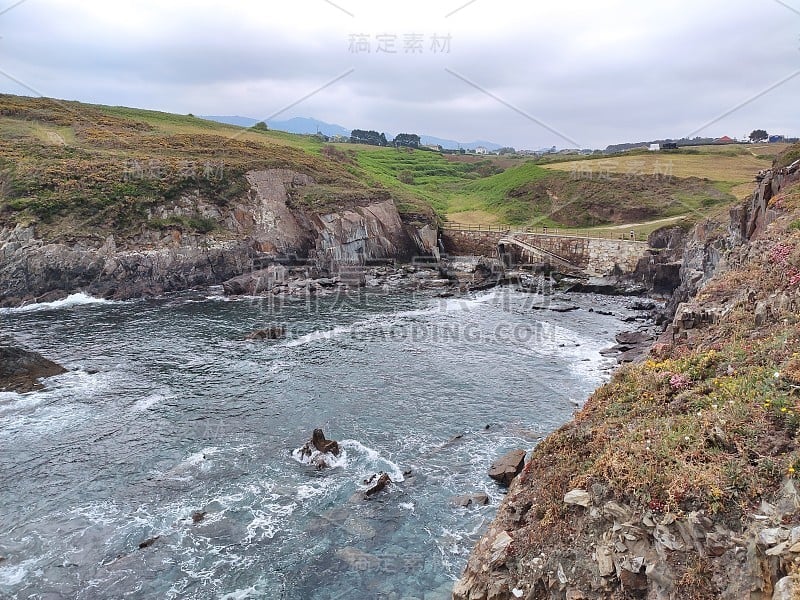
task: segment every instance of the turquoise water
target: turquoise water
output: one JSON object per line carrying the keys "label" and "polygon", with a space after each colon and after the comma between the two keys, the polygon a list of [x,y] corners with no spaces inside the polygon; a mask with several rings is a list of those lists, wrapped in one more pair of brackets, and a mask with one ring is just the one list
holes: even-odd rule
{"label": "turquoise water", "polygon": [[[472,546],[493,515],[504,493],[485,474],[490,462],[515,447],[532,448],[543,435],[560,425],[607,375],[610,362],[598,354],[624,326],[617,318],[588,311],[601,305],[619,315],[628,314],[621,300],[584,295],[569,299],[582,309],[562,314],[530,308],[541,297],[504,288],[463,299],[374,293],[277,303],[257,299],[229,301],[217,296],[183,295],[155,300],[109,303],[78,295],[60,303],[0,313],[2,332],[70,368],[70,373],[49,380],[45,390],[25,395],[0,393],[0,576],[0,598],[278,598],[293,599],[378,598],[447,598]],[[343,454],[334,467],[320,471],[299,461],[296,453],[317,426],[341,443]],[[244,342],[245,333],[271,323],[287,325],[287,340]],[[383,470],[396,482],[368,501],[358,497],[366,479]],[[480,491],[490,494],[490,506],[466,509],[451,506],[452,496]],[[206,511],[203,520],[192,522],[195,511]]]}

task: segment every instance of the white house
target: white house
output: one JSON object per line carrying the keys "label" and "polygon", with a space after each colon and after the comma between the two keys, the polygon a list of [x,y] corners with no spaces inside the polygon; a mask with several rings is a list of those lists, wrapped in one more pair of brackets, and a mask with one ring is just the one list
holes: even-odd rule
{"label": "white house", "polygon": [[475,154],[479,154],[484,155],[488,153],[487,149],[485,147],[479,146],[474,149]]}
{"label": "white house", "polygon": [[649,145],[649,151],[653,152],[657,152],[661,150],[660,144],[656,143],[655,143]]}

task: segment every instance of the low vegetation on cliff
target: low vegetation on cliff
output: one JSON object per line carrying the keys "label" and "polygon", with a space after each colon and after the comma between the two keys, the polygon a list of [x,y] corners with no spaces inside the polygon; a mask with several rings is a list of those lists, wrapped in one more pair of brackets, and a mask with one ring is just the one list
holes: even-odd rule
{"label": "low vegetation on cliff", "polygon": [[[679,308],[673,329],[662,336],[645,361],[619,369],[610,382],[598,389],[570,422],[538,445],[502,506],[497,519],[473,553],[465,575],[456,588],[455,598],[613,598],[773,598],[792,598],[793,577],[800,577],[800,309],[800,183],[786,188],[769,201],[777,219],[746,244],[734,247],[724,258],[717,273],[690,303]],[[728,223],[720,221],[710,238],[731,236]]]}

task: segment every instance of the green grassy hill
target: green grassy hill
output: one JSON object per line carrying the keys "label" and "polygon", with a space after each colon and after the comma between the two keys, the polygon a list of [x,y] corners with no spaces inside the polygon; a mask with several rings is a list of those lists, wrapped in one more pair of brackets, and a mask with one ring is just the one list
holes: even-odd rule
{"label": "green grassy hill", "polygon": [[[754,171],[769,166],[772,156],[755,152],[751,147],[694,149],[685,154],[653,155],[628,154],[599,160],[583,160],[542,165],[525,158],[446,155],[428,151],[345,144],[330,145],[314,136],[240,128],[185,115],[0,94],[0,223],[37,222],[42,230],[56,231],[71,220],[94,232],[135,230],[170,225],[147,221],[148,208],[197,192],[223,205],[247,191],[244,173],[254,169],[287,168],[312,176],[317,184],[292,201],[320,211],[390,196],[406,218],[433,219],[435,214],[454,221],[488,224],[602,226],[686,215],[696,216],[735,199],[738,185],[751,180]],[[201,231],[214,227],[214,223],[187,220],[182,227]],[[652,162],[669,161],[668,167]]]}

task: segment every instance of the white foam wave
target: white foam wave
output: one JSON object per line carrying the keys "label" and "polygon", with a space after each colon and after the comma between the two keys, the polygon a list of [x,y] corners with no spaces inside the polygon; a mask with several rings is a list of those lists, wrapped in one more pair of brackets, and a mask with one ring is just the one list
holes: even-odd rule
{"label": "white foam wave", "polygon": [[442,299],[432,302],[431,306],[426,308],[378,314],[367,319],[357,321],[350,325],[338,325],[326,330],[314,331],[287,342],[286,347],[296,347],[322,341],[327,341],[358,332],[363,332],[373,330],[387,330],[399,325],[404,321],[441,314],[472,310],[484,304],[493,300],[498,296],[497,292],[488,292],[472,298]]}
{"label": "white foam wave", "polygon": [[321,485],[313,485],[303,484],[299,485],[296,491],[296,498],[301,501],[307,500],[319,495],[325,494],[327,487],[326,483],[329,479],[320,479]]}
{"label": "white foam wave", "polygon": [[247,588],[242,589],[238,589],[232,592],[227,593],[220,597],[220,600],[246,600],[250,598],[262,597],[261,591],[260,593],[255,586],[252,586]]}
{"label": "white foam wave", "polygon": [[348,462],[347,453],[342,450],[338,456],[328,453],[323,453],[317,450],[313,450],[311,454],[306,456],[303,452],[301,447],[292,451],[292,457],[299,463],[307,465],[319,465],[322,461],[330,468],[347,468]]}
{"label": "white foam wave", "polygon": [[404,481],[402,469],[394,462],[380,455],[379,452],[367,446],[356,440],[344,440],[339,443],[340,447],[350,449],[366,458],[362,466],[367,468],[362,471],[363,476],[379,470],[387,473],[394,482],[400,482]]}
{"label": "white foam wave", "polygon": [[15,392],[0,392],[0,415],[14,411],[22,411],[29,410],[37,406],[46,400],[46,396],[41,393],[30,393],[22,395]]}
{"label": "white foam wave", "polygon": [[337,326],[328,330],[316,331],[309,333],[287,342],[286,347],[295,347],[305,345],[319,341],[330,340],[345,334],[353,332],[358,325],[354,325],[352,326]]}
{"label": "white foam wave", "polygon": [[49,302],[28,304],[20,307],[12,308],[0,309],[0,312],[8,314],[19,313],[24,313],[64,309],[87,305],[100,304],[118,304],[122,302],[112,301],[94,297],[81,292],[70,294],[70,295],[60,300]]}
{"label": "white foam wave", "polygon": [[152,394],[144,398],[139,399],[132,405],[132,410],[136,412],[143,412],[160,403],[172,397],[160,394]]}
{"label": "white foam wave", "polygon": [[0,567],[0,586],[16,586],[24,580],[30,569],[37,561],[37,559],[29,559],[17,565],[12,565],[4,567]]}

